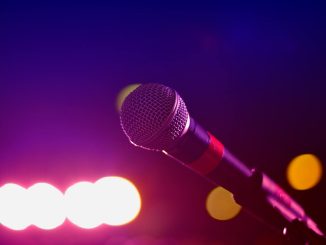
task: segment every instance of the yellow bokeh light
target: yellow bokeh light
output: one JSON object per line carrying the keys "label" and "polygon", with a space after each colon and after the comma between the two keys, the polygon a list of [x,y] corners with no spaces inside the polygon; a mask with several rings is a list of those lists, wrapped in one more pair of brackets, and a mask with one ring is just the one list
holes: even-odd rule
{"label": "yellow bokeh light", "polygon": [[241,208],[241,206],[235,202],[234,198],[232,193],[222,187],[217,187],[211,191],[208,196],[206,202],[206,208],[210,216],[218,220],[229,220],[233,218],[240,212]]}
{"label": "yellow bokeh light", "polygon": [[296,157],[289,163],[287,170],[287,178],[289,183],[294,189],[299,190],[306,190],[311,188],[318,184],[322,176],[322,165],[319,159],[315,155],[311,154],[304,154]]}
{"label": "yellow bokeh light", "polygon": [[119,93],[117,97],[116,102],[117,110],[120,111],[121,107],[123,103],[123,102],[128,95],[139,86],[142,85],[138,83],[136,84],[131,84],[123,88]]}

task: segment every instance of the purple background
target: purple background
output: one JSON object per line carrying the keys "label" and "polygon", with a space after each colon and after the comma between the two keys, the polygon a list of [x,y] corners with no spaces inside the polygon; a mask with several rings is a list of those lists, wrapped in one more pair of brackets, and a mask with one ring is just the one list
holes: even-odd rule
{"label": "purple background", "polygon": [[175,88],[184,99],[192,116],[215,135],[242,160],[265,171],[289,191],[325,229],[326,221],[325,176],[317,187],[305,192],[291,190],[285,179],[285,167],[293,157],[305,153],[317,154],[325,166],[326,112],[325,84],[326,72],[326,16],[322,4],[276,3],[189,3],[108,3],[79,1],[74,4],[56,1],[52,3],[20,3],[16,1],[1,1],[0,9],[0,186],[11,181],[27,187],[36,182],[43,181],[53,184],[63,191],[71,184],[81,180],[94,181],[103,176],[119,175],[130,179],[139,187],[143,198],[142,212],[136,221],[129,225],[115,228],[105,226],[94,230],[82,230],[67,223],[55,230],[46,232],[32,227],[17,233],[0,226],[0,239],[3,244],[106,244],[114,244],[113,240],[152,237],[148,244],[186,244],[187,239],[195,244],[260,244],[263,238],[278,239],[275,233],[251,217],[243,213],[233,220],[226,222],[214,221],[205,212],[205,199],[212,187],[201,178],[186,170],[181,166],[159,154],[138,149],[129,144],[120,127],[116,104],[116,96],[122,88],[131,83],[159,82]]}

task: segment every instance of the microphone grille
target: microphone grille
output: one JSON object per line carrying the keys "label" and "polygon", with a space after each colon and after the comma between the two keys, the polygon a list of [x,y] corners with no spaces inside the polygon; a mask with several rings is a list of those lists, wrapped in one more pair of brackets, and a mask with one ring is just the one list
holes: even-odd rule
{"label": "microphone grille", "polygon": [[151,150],[165,150],[173,145],[176,140],[181,137],[186,127],[189,116],[187,109],[183,101],[176,91],[163,85],[154,83],[141,85],[128,95],[122,105],[120,113],[120,119],[121,125],[125,133],[131,142],[136,145]]}

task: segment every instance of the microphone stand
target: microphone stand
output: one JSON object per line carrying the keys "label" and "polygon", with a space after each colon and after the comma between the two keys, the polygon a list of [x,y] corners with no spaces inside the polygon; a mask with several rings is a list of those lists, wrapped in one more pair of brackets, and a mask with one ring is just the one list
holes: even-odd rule
{"label": "microphone stand", "polygon": [[287,244],[309,244],[313,245],[326,244],[326,239],[324,233],[319,229],[317,224],[305,213],[304,209],[287,194],[282,188],[266,175],[262,172],[256,169],[250,169],[230,152],[224,148],[222,159],[214,169],[206,175],[211,182],[222,186],[233,193],[236,201],[249,213],[272,228],[283,232],[284,237],[288,241]]}
{"label": "microphone stand", "polygon": [[[248,191],[244,192],[238,192],[234,196],[235,200],[246,209],[245,210],[253,215],[258,219],[280,233],[281,229],[286,244],[305,245],[326,245],[326,238],[323,233],[319,230],[317,226],[309,217],[305,216],[306,220],[304,220],[297,214],[299,210],[283,204],[273,197],[273,193],[271,193],[263,187],[263,182],[264,174],[254,168],[250,177],[249,178],[249,185],[245,187]],[[279,196],[280,200],[283,201],[282,196]],[[248,195],[248,193],[252,193],[252,195]],[[245,194],[240,193],[247,193]]]}
{"label": "microphone stand", "polygon": [[316,233],[310,229],[301,221],[297,219],[294,220],[288,223],[288,226],[284,227],[283,231],[283,235],[284,235],[286,240],[293,243],[293,244],[318,245],[326,244],[326,238]]}

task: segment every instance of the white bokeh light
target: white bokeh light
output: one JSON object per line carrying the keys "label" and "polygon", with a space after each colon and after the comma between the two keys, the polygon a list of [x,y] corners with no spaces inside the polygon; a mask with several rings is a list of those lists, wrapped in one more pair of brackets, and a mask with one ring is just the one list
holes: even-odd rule
{"label": "white bokeh light", "polygon": [[78,182],[67,189],[64,195],[64,200],[66,211],[67,218],[74,224],[82,228],[89,229],[94,228],[102,224],[101,213],[98,207],[98,203],[99,198],[92,182]]}
{"label": "white bokeh light", "polygon": [[125,178],[113,176],[114,177],[105,177],[95,182],[95,187],[99,195],[97,196],[100,198],[99,203],[99,208],[101,212],[103,220],[103,223],[114,226],[123,225],[130,222],[136,218],[140,211],[141,207],[141,199],[138,191],[134,185],[129,181]]}
{"label": "white bokeh light", "polygon": [[31,224],[29,208],[28,202],[27,191],[26,189],[16,184],[9,183],[1,187],[0,192],[0,223],[4,226],[10,229],[15,230],[22,230],[26,228]]}
{"label": "white bokeh light", "polygon": [[6,184],[0,188],[0,223],[7,228],[14,230],[23,230],[31,225],[46,230],[54,229],[64,223],[66,218],[72,223],[79,227],[87,229],[95,228],[103,224],[117,226],[126,224],[134,220],[139,214],[141,207],[141,197],[135,185],[125,178],[114,176],[100,179],[94,183],[88,182],[79,182],[69,187],[64,194],[53,186],[47,183],[37,183],[26,189],[16,184]]}
{"label": "white bokeh light", "polygon": [[61,225],[64,221],[66,216],[65,213],[63,198],[63,194],[57,189],[53,186],[49,184],[45,183],[38,183],[28,188],[27,192],[29,201],[31,221],[32,224],[42,229],[53,229]]}

